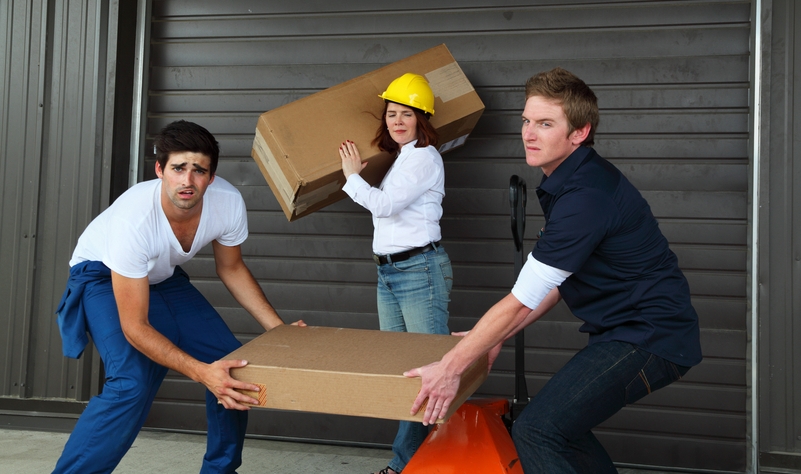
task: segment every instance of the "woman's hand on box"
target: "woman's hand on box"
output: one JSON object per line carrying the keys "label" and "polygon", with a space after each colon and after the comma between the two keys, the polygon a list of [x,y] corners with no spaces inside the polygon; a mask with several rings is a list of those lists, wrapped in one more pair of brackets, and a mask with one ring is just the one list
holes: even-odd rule
{"label": "woman's hand on box", "polygon": [[343,173],[346,179],[353,174],[358,174],[366,167],[367,163],[362,163],[357,147],[352,141],[348,140],[342,143],[339,148],[339,152],[342,162]]}

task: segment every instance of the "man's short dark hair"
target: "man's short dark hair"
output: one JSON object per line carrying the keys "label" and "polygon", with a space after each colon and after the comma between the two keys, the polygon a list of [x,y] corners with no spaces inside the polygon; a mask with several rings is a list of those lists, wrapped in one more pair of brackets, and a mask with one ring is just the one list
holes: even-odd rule
{"label": "man's short dark hair", "polygon": [[596,96],[585,82],[567,70],[558,67],[551,70],[534,75],[526,82],[526,100],[533,96],[539,96],[560,102],[570,127],[567,135],[589,123],[592,129],[581,145],[590,146],[594,145],[594,135],[599,122],[599,113]]}
{"label": "man's short dark hair", "polygon": [[211,133],[203,127],[195,123],[182,120],[171,123],[164,127],[154,139],[154,144],[156,152],[156,159],[162,170],[166,167],[170,153],[181,152],[192,152],[204,154],[210,158],[210,175],[215,174],[219,158],[219,144]]}

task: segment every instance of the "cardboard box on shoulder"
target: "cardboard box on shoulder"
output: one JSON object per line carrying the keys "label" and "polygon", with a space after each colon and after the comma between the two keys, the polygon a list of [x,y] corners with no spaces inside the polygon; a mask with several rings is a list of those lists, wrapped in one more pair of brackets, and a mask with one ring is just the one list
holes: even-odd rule
{"label": "cardboard box on shoulder", "polygon": [[[230,369],[233,378],[260,386],[260,392],[243,392],[259,400],[258,407],[412,421],[421,421],[425,406],[415,415],[410,415],[410,409],[421,387],[421,379],[402,376],[404,371],[437,361],[461,339],[456,336],[324,327],[303,327],[281,325],[259,336],[228,355],[224,359],[246,359],[249,363],[246,367]],[[487,377],[487,356],[484,355],[462,374],[459,392],[443,421],[447,420],[466,399],[475,392]],[[393,348],[389,354],[385,348]]]}
{"label": "cardboard box on shoulder", "polygon": [[[430,121],[439,134],[439,149],[441,154],[463,144],[484,110],[484,104],[445,45],[443,44],[343,83],[266,112],[259,117],[251,153],[290,222],[347,197],[341,189],[345,182],[338,150],[341,143],[350,140],[356,143],[363,161],[370,163],[360,175],[371,185],[377,185],[388,171],[393,158],[370,145],[380,124],[384,102],[378,97],[394,79],[408,72],[426,76],[435,96],[434,114]],[[325,124],[309,125],[322,117]]]}

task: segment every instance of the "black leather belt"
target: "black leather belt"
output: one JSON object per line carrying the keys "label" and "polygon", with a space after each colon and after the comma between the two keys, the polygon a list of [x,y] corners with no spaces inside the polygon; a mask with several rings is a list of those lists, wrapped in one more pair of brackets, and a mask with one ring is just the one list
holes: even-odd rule
{"label": "black leather belt", "polygon": [[422,247],[414,248],[406,251],[388,255],[373,255],[373,259],[377,265],[381,265],[400,262],[407,260],[412,257],[434,250],[439,246],[439,242],[434,242]]}

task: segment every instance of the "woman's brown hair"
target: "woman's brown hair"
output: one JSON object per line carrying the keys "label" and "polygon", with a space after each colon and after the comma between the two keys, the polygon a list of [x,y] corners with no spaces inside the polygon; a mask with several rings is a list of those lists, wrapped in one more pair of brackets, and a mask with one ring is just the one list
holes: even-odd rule
{"label": "woman's brown hair", "polygon": [[[417,120],[416,133],[417,142],[415,148],[422,148],[430,145],[436,147],[438,140],[438,134],[428,119],[428,115],[420,110],[412,107],[409,107],[415,114]],[[381,150],[389,153],[393,155],[397,155],[400,148],[399,144],[393,140],[386,125],[386,117],[388,105],[390,101],[385,101],[385,106],[381,118],[381,123],[378,128],[374,139],[371,144],[377,147]]]}

